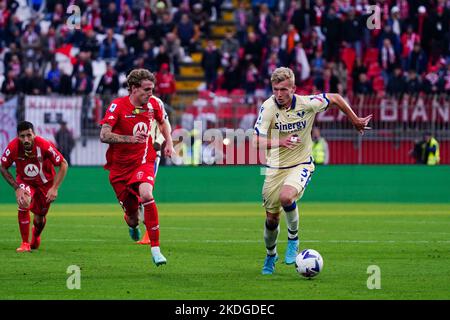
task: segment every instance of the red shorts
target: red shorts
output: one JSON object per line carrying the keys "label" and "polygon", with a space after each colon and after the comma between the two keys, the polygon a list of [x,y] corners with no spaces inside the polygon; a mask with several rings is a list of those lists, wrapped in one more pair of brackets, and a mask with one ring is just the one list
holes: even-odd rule
{"label": "red shorts", "polygon": [[141,165],[137,168],[128,172],[111,170],[109,177],[110,182],[115,192],[116,196],[124,211],[127,215],[135,213],[137,210],[140,202],[139,191],[139,185],[142,183],[149,183],[154,187],[154,162]]}
{"label": "red shorts", "polygon": [[47,202],[46,197],[48,191],[51,187],[53,183],[48,183],[42,186],[32,186],[26,183],[18,181],[19,187],[27,191],[31,194],[31,198],[32,198],[29,210],[35,214],[44,216],[48,213],[51,203]]}

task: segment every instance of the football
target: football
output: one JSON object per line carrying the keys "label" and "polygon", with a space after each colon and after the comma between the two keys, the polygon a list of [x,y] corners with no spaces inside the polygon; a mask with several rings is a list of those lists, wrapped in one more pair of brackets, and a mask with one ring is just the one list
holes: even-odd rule
{"label": "football", "polygon": [[311,278],[317,276],[321,271],[323,267],[323,261],[322,257],[318,251],[311,249],[304,249],[296,258],[295,267],[297,272],[302,276],[307,278]]}

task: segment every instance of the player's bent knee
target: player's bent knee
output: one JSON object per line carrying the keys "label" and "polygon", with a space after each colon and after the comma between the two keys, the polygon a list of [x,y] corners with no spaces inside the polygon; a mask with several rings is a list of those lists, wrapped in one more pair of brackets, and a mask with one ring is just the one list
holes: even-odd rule
{"label": "player's bent knee", "polygon": [[140,195],[141,201],[142,203],[146,203],[152,201],[154,199],[153,196],[152,192],[147,192],[149,193],[145,193]]}
{"label": "player's bent knee", "polygon": [[278,227],[279,223],[279,216],[277,215],[270,215],[268,214],[266,218],[266,225],[267,229],[271,230],[275,230]]}

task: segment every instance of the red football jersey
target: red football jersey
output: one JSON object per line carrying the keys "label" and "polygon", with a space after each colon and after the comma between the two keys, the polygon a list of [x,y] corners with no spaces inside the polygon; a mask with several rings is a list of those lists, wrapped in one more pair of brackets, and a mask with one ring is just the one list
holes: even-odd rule
{"label": "red football jersey", "polygon": [[139,132],[143,132],[149,134],[146,143],[133,144],[125,143],[118,143],[110,144],[106,154],[107,164],[104,166],[107,170],[124,168],[129,169],[146,163],[155,161],[156,153],[153,147],[153,142],[149,133],[152,122],[156,120],[161,124],[164,120],[164,109],[162,101],[158,98],[151,96],[146,106],[142,108],[137,108],[130,103],[129,95],[115,99],[108,108],[103,119],[101,120],[100,124],[109,124],[112,128],[112,132],[121,135],[126,135],[130,136],[135,135]]}
{"label": "red football jersey", "polygon": [[53,181],[55,174],[54,166],[60,166],[64,158],[62,155],[52,143],[39,136],[35,137],[31,155],[27,156],[25,155],[25,151],[23,146],[18,138],[13,139],[8,145],[3,154],[1,160],[1,166],[7,169],[15,162],[16,164],[16,181],[19,183],[26,183],[33,186],[41,186]]}

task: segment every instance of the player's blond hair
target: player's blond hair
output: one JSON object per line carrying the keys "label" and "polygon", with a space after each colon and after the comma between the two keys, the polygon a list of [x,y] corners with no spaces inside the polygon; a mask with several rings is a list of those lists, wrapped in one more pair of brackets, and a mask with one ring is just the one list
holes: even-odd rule
{"label": "player's blond hair", "polygon": [[135,69],[131,71],[127,77],[127,88],[130,92],[133,86],[138,87],[140,87],[143,80],[149,80],[154,83],[156,82],[156,79],[153,73],[146,69]]}
{"label": "player's blond hair", "polygon": [[284,67],[279,67],[274,70],[271,77],[271,82],[272,84],[276,84],[286,80],[290,80],[291,84],[294,85],[295,83],[295,76],[293,72],[290,68]]}

